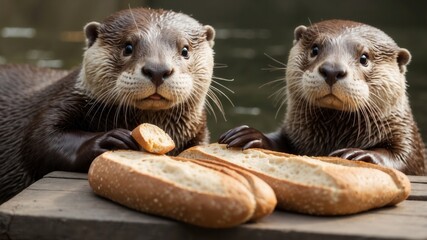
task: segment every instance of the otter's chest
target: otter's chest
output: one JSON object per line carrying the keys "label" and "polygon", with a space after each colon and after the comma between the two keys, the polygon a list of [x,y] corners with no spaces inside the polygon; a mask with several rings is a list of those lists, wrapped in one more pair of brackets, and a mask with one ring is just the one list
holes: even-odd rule
{"label": "otter's chest", "polygon": [[387,131],[382,124],[370,121],[366,121],[357,116],[334,115],[330,114],[325,116],[311,116],[311,121],[307,121],[307,117],[305,121],[287,121],[285,125],[285,130],[293,147],[298,154],[317,155],[327,155],[333,151],[344,148],[360,148],[365,149],[373,147],[383,142],[388,138]]}

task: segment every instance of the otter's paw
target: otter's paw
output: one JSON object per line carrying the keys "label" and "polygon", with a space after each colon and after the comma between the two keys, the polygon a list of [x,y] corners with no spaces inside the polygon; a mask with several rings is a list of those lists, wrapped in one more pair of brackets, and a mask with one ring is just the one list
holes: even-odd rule
{"label": "otter's paw", "polygon": [[122,149],[135,150],[139,150],[139,146],[136,142],[131,135],[131,131],[124,129],[115,129],[104,133],[98,134],[85,140],[78,149],[76,156],[76,169],[83,171],[88,169],[91,163],[96,157],[105,152],[111,150]]}
{"label": "otter's paw", "polygon": [[132,136],[131,135],[131,131],[124,129],[115,129],[110,131],[109,131],[101,135],[94,141],[95,145],[101,149],[108,150],[124,149],[131,150],[139,150],[139,146]]}
{"label": "otter's paw", "polygon": [[371,150],[364,150],[356,148],[343,148],[345,149],[340,149],[333,152],[328,155],[331,156],[339,157],[350,160],[362,161],[376,164],[383,165],[387,157],[382,153],[377,151]]}
{"label": "otter's paw", "polygon": [[256,129],[250,127],[246,125],[243,125],[229,130],[220,136],[218,143],[227,144],[227,147],[239,147],[243,149],[253,148],[257,148],[272,149],[272,145],[269,139],[262,133]]}

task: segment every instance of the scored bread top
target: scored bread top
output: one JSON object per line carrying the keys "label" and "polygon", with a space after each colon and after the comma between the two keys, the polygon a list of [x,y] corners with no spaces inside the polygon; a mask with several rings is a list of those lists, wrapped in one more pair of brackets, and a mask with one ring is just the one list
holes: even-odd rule
{"label": "scored bread top", "polygon": [[111,161],[120,163],[121,165],[129,167],[133,171],[152,176],[183,188],[187,188],[196,191],[206,193],[211,193],[213,192],[218,195],[225,195],[227,190],[223,184],[224,176],[216,171],[199,165],[192,162],[184,162],[173,160],[166,156],[134,151],[119,151],[105,152],[102,157],[107,158]]}
{"label": "scored bread top", "polygon": [[250,220],[252,221],[256,221],[267,216],[273,212],[277,204],[277,200],[273,190],[268,184],[255,175],[245,170],[222,163],[205,159],[203,160],[175,157],[175,159],[182,161],[192,161],[198,164],[215,170],[228,175],[236,179],[252,192],[255,198],[256,202],[255,212]]}
{"label": "scored bread top", "polygon": [[128,207],[144,212],[171,218],[203,227],[216,228],[232,227],[247,221],[253,216],[256,204],[254,196],[247,186],[235,178],[214,169],[208,168],[190,161],[185,161],[163,155],[159,155],[129,150],[118,150],[103,153],[92,162],[88,175],[90,185],[95,193]]}
{"label": "scored bread top", "polygon": [[[353,178],[359,178],[358,174],[362,176],[366,180],[367,178],[378,179],[378,181],[384,181],[380,179],[388,179],[392,178],[387,171],[382,170],[383,167],[366,167],[373,165],[365,163],[363,165],[344,159],[338,159],[342,162],[350,162],[347,164],[335,162],[321,161],[317,159],[305,156],[300,156],[288,154],[282,154],[271,151],[259,149],[247,149],[243,151],[239,150],[227,149],[225,145],[219,144],[211,144],[207,146],[197,146],[192,149],[203,149],[203,152],[219,158],[225,159],[230,163],[258,172],[261,172],[278,179],[287,179],[291,178],[293,182],[310,186],[327,187],[331,187],[335,188],[344,186],[337,184],[337,177],[341,175],[348,177],[354,174]],[[185,151],[178,156],[203,159],[204,156],[190,156],[197,155],[198,151]],[[362,184],[370,181],[359,181],[360,187],[369,187]],[[363,172],[370,172],[373,174],[359,174]],[[333,175],[329,170],[333,169]],[[356,172],[351,171],[356,170]]]}
{"label": "scored bread top", "polygon": [[164,154],[174,149],[175,148],[175,144],[171,137],[167,133],[157,126],[152,124],[147,123],[143,123],[137,127],[132,131],[132,136],[138,143],[142,148],[149,152],[159,154]]}
{"label": "scored bread top", "polygon": [[178,156],[199,159],[208,159],[225,163],[246,169],[257,175],[269,184],[275,192],[278,200],[278,206],[283,209],[318,215],[335,215],[355,213],[387,205],[393,205],[407,198],[410,191],[410,184],[408,178],[396,170],[368,163],[354,164],[350,160],[342,159],[332,161],[320,160],[313,158],[280,153],[261,149],[227,149],[225,145],[211,144],[203,146],[195,146],[184,151]]}
{"label": "scored bread top", "polygon": [[[332,164],[315,160],[307,157],[299,156],[292,156],[288,158],[277,156],[252,149],[247,149],[243,151],[225,151],[225,145],[215,144],[210,144],[209,147],[203,147],[203,151],[214,156],[225,159],[229,162],[247,169],[266,174],[268,174],[278,179],[287,179],[292,178],[293,181],[312,186],[329,187],[337,187],[334,180],[322,171],[320,170],[326,165],[332,165]],[[179,156],[203,159],[203,156],[188,156],[192,154],[197,154],[197,152],[185,151]],[[301,162],[307,163],[301,166]],[[199,147],[195,147],[196,150]]]}

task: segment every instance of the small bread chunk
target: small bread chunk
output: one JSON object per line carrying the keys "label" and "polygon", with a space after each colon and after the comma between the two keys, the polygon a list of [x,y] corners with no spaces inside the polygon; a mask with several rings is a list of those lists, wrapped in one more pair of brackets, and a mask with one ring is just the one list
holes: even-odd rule
{"label": "small bread chunk", "polygon": [[132,131],[132,136],[138,143],[142,148],[149,152],[159,154],[164,154],[174,149],[175,148],[175,144],[171,137],[165,132],[160,128],[155,125],[147,123],[143,123],[137,127]]}

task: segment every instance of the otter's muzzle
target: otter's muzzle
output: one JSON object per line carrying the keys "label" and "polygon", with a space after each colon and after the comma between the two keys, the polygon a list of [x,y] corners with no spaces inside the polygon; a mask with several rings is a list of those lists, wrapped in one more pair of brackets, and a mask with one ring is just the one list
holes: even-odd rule
{"label": "otter's muzzle", "polygon": [[347,76],[347,72],[346,67],[339,63],[328,62],[324,62],[321,66],[319,66],[318,70],[321,76],[323,76],[327,84],[331,86],[337,82],[339,80],[343,79]]}
{"label": "otter's muzzle", "polygon": [[173,68],[167,65],[163,64],[147,63],[146,65],[142,67],[142,74],[151,80],[156,87],[160,86],[166,79],[172,75],[174,71]]}

